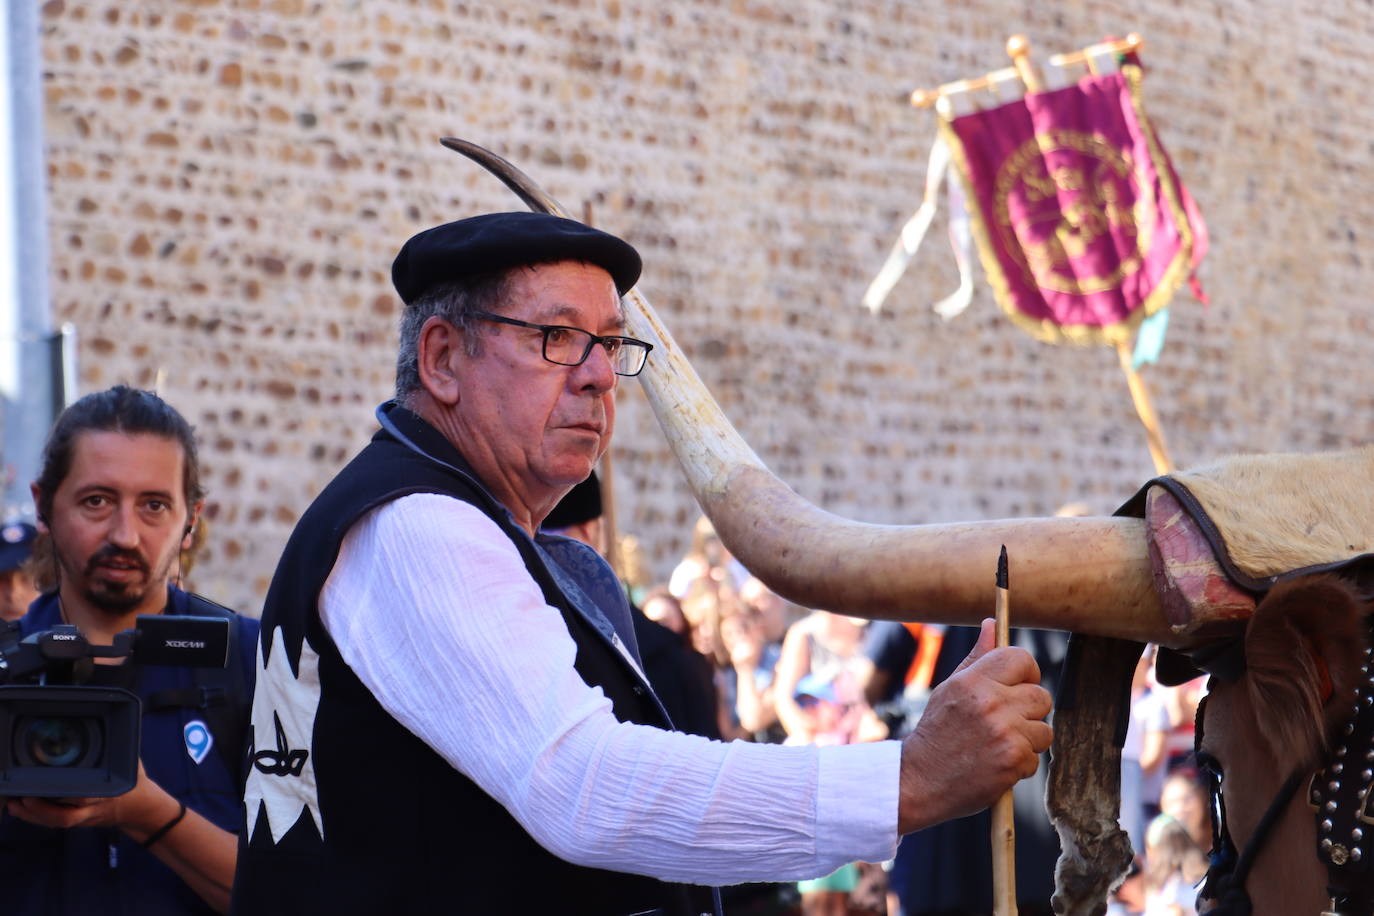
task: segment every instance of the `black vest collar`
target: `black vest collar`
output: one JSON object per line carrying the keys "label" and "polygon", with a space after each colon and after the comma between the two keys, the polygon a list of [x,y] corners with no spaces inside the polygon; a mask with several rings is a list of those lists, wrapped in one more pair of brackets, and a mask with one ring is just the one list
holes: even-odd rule
{"label": "black vest collar", "polygon": [[373,441],[395,441],[462,478],[473,487],[488,506],[510,516],[509,511],[494,498],[463,455],[438,429],[417,414],[393,400],[378,405],[375,414],[381,428],[373,437]]}

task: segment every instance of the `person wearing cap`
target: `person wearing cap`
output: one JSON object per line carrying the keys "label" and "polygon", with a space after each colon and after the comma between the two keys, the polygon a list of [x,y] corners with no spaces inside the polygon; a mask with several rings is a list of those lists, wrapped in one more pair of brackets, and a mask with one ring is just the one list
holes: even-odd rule
{"label": "person wearing cap", "polygon": [[37,532],[35,527],[27,523],[15,522],[0,525],[0,621],[17,620],[25,614],[29,605],[39,594],[25,566],[31,554]]}
{"label": "person wearing cap", "polygon": [[1048,699],[1025,652],[991,649],[991,632],[963,673],[933,702],[923,731],[907,741],[825,748],[723,743],[672,731],[640,669],[634,632],[623,625],[623,590],[592,551],[560,552],[539,525],[564,494],[588,475],[611,441],[617,381],[644,370],[651,346],[628,336],[620,297],[638,280],[641,259],[625,241],[570,220],[534,213],[481,215],[425,230],[405,243],[392,265],[393,282],[403,301],[395,399],[378,409],[381,430],[306,510],[286,546],[265,603],[253,721],[254,741],[233,906],[238,913],[376,912],[702,913],[718,908],[704,886],[822,876],[847,861],[888,859],[900,833],[981,808],[1033,768],[1050,739]]}

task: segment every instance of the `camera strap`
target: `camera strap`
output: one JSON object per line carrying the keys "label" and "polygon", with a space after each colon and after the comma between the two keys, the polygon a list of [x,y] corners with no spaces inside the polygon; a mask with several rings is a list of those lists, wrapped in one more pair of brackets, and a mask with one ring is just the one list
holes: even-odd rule
{"label": "camera strap", "polygon": [[222,617],[230,620],[228,651],[228,664],[222,668],[191,668],[194,685],[190,687],[164,689],[152,692],[144,700],[148,712],[161,712],[179,709],[195,709],[202,713],[214,739],[214,743],[236,785],[243,786],[246,776],[246,736],[249,720],[248,690],[240,655],[240,634],[243,617],[197,594],[185,593],[186,605],[182,612],[194,616]]}
{"label": "camera strap", "polygon": [[145,705],[150,712],[161,712],[173,709],[192,709],[207,710],[214,706],[224,705],[226,690],[219,686],[199,685],[195,687],[183,688],[169,688],[153,692],[146,698]]}

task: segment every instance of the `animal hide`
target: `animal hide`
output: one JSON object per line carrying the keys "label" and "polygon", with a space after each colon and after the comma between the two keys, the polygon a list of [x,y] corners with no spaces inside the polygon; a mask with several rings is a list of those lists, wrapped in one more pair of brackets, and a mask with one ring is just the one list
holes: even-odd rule
{"label": "animal hide", "polygon": [[1256,594],[1265,592],[1280,579],[1336,569],[1353,579],[1374,562],[1374,446],[1343,452],[1239,456],[1149,481],[1117,514],[1151,518],[1151,538],[1158,543],[1162,518],[1152,518],[1145,505],[1162,491],[1174,497],[1204,539],[1231,583]]}
{"label": "animal hide", "polygon": [[1046,808],[1060,838],[1061,853],[1055,869],[1055,890],[1051,903],[1057,916],[1103,916],[1108,891],[1122,879],[1132,859],[1129,837],[1119,828],[1121,746],[1125,735],[1131,676],[1144,645],[1123,640],[1073,634],[1056,698],[1053,722],[1055,733],[1046,792]]}
{"label": "animal hide", "polygon": [[1374,446],[1352,451],[1311,454],[1274,454],[1236,457],[1164,478],[1184,488],[1193,498],[1218,536],[1212,546],[1236,582],[1244,587],[1261,588],[1277,580],[1342,565],[1357,557],[1374,554]]}
{"label": "animal hide", "polygon": [[1252,616],[1256,600],[1279,580],[1325,571],[1337,571],[1367,594],[1374,594],[1374,463],[1374,446],[1345,452],[1241,456],[1149,481],[1117,514],[1146,518],[1156,592],[1179,645],[1198,644],[1227,634],[1232,625]]}

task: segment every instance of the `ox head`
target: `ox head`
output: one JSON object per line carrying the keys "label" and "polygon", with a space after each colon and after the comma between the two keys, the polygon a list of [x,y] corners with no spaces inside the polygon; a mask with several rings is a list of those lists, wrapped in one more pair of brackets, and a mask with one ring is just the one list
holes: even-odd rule
{"label": "ox head", "polygon": [[1316,855],[1316,829],[1306,793],[1307,775],[1320,769],[1350,715],[1357,688],[1363,684],[1369,605],[1356,588],[1338,577],[1322,574],[1276,584],[1243,627],[1243,669],[1236,665],[1228,678],[1214,676],[1199,721],[1199,762],[1219,773],[1227,829],[1237,849],[1246,850],[1284,782],[1300,773],[1299,789],[1286,804],[1275,811],[1273,824],[1254,851],[1247,851],[1248,891],[1258,913],[1318,912],[1324,899],[1325,872]]}
{"label": "ox head", "polygon": [[1243,639],[1244,669],[1235,679],[1213,678],[1203,724],[1203,749],[1222,765],[1230,783],[1251,782],[1240,777],[1247,769],[1271,774],[1270,783],[1300,769],[1313,771],[1329,752],[1331,739],[1350,714],[1350,699],[1363,676],[1360,670],[1368,640],[1364,617],[1370,609],[1353,586],[1334,576],[1315,576],[1281,583],[1272,589],[1246,624]]}

